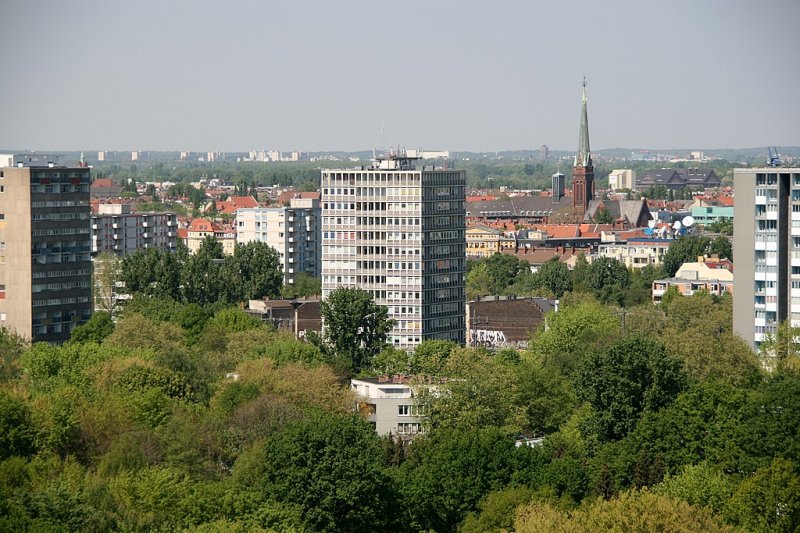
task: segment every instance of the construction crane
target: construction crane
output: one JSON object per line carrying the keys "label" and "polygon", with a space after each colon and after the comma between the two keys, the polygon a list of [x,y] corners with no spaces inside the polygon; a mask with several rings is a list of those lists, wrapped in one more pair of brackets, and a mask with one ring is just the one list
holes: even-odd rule
{"label": "construction crane", "polygon": [[769,156],[768,159],[768,167],[778,167],[782,164],[776,147],[768,147]]}

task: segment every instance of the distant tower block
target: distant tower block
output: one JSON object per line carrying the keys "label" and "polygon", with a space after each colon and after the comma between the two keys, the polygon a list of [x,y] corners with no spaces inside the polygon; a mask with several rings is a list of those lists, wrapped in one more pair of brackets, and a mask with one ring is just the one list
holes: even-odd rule
{"label": "distant tower block", "polygon": [[539,151],[539,155],[541,160],[547,160],[549,156],[549,150],[548,145],[544,144],[540,147]]}
{"label": "distant tower block", "polygon": [[562,172],[558,172],[552,175],[552,186],[551,195],[553,203],[558,203],[564,195],[565,183],[565,176]]}
{"label": "distant tower block", "polygon": [[581,215],[585,214],[589,203],[594,197],[594,178],[593,165],[590,152],[586,90],[586,81],[584,77],[583,83],[581,119],[580,123],[579,140],[578,150],[575,157],[573,169],[573,207],[577,214]]}

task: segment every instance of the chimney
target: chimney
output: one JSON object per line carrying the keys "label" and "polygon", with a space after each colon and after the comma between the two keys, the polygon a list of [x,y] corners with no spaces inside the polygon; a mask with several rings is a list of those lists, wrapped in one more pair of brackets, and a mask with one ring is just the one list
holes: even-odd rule
{"label": "chimney", "polygon": [[378,378],[378,382],[381,383],[385,383],[389,381],[389,377],[385,375],[380,375]]}
{"label": "chimney", "polygon": [[401,383],[401,376],[398,374],[396,374],[392,376],[392,383],[397,384],[397,383]]}

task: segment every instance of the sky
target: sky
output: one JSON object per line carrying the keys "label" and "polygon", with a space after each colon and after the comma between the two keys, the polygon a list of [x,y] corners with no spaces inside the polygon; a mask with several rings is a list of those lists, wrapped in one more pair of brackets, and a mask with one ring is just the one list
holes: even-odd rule
{"label": "sky", "polygon": [[0,25],[0,148],[47,150],[179,150],[205,151],[292,150],[363,150],[390,145],[431,150],[478,151],[537,149],[543,143],[556,150],[577,149],[582,77],[586,76],[591,148],[739,148],[772,145],[800,145],[800,0],[608,0],[604,1],[368,0],[221,1],[201,0],[4,0]]}

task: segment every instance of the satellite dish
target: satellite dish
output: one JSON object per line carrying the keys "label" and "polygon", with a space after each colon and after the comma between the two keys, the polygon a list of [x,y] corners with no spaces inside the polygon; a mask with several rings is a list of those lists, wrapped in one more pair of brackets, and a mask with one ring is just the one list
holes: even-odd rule
{"label": "satellite dish", "polygon": [[682,222],[683,226],[687,228],[692,226],[695,222],[695,220],[690,214],[682,219]]}
{"label": "satellite dish", "polygon": [[648,223],[648,227],[651,229],[655,227],[656,223],[656,221],[654,220],[649,220]]}
{"label": "satellite dish", "polygon": [[679,221],[675,221],[673,225],[673,229],[678,230],[680,230],[682,226],[681,222]]}

